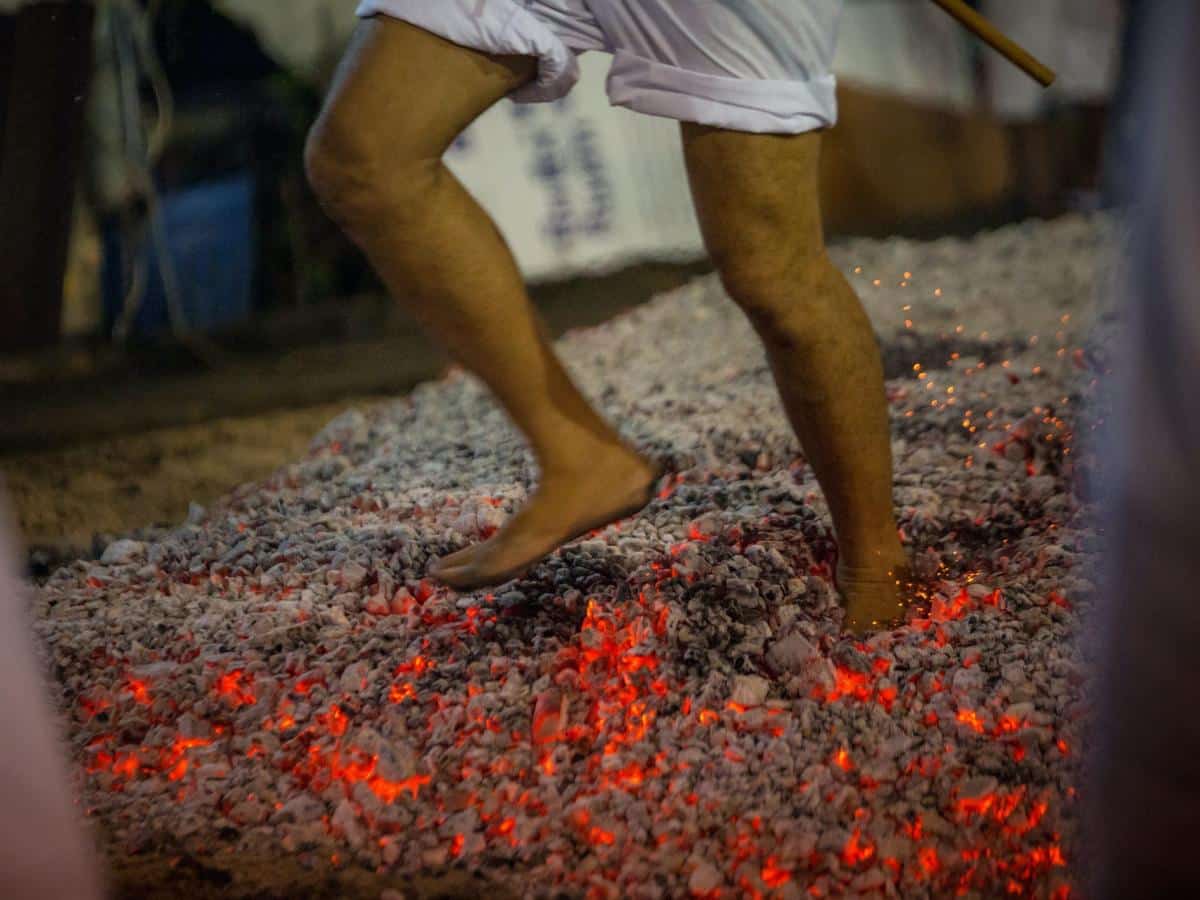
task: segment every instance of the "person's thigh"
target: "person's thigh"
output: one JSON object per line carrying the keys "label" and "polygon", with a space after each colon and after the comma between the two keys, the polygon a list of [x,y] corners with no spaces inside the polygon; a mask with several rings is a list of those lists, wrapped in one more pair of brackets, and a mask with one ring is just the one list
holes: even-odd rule
{"label": "person's thigh", "polygon": [[391,159],[439,159],[456,137],[487,108],[534,77],[537,65],[535,57],[491,55],[455,44],[410,24],[380,16],[361,21],[334,78],[314,134],[327,150],[332,146],[339,154],[379,164]]}
{"label": "person's thigh", "polygon": [[819,256],[824,247],[819,198],[818,168],[821,132],[813,131],[795,135],[752,134],[682,123],[684,153],[693,197],[705,242],[713,261],[726,277],[747,269],[771,270],[794,266]]}

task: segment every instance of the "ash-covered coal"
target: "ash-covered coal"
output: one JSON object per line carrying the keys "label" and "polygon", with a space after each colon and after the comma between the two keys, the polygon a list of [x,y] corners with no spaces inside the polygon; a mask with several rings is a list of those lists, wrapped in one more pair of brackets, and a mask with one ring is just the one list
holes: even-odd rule
{"label": "ash-covered coal", "polygon": [[525,498],[537,476],[523,442],[480,384],[460,372],[368,414],[351,410],[328,426],[305,459],[233,494],[158,540],[114,542],[99,560],[60,570],[36,593],[35,611],[69,711],[87,811],[113,835],[116,855],[180,846],[192,855],[289,853],[314,866],[358,866],[402,873],[465,866],[530,897],[1068,896],[1078,803],[1073,785],[1084,712],[1082,663],[1074,639],[1091,593],[1096,540],[1076,492],[1079,433],[1102,367],[1086,346],[1113,228],[1105,219],[1072,219],[1005,229],[970,241],[856,241],[835,252],[875,319],[889,360],[898,502],[904,535],[932,589],[904,626],[862,642],[841,636],[827,511],[777,399],[760,345],[714,278],[703,279],[599,328],[566,336],[559,345],[583,388],[635,443],[671,464],[657,499],[640,515],[565,547],[515,583],[462,597],[423,578],[428,560],[489,536]]}

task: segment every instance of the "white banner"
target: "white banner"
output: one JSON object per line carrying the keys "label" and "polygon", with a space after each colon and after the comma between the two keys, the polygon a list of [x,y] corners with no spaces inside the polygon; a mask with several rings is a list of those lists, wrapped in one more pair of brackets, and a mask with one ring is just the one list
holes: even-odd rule
{"label": "white banner", "polygon": [[703,251],[681,157],[678,123],[610,107],[603,86],[610,59],[597,53],[581,57],[582,78],[569,96],[553,104],[514,104],[505,100],[477,121],[447,154],[447,164],[498,223],[528,280],[556,278],[628,264],[640,259],[696,259]]}

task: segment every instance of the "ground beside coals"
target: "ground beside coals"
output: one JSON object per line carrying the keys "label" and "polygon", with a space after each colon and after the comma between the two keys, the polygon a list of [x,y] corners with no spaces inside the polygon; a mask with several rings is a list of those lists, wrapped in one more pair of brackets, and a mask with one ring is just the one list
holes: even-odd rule
{"label": "ground beside coals", "polygon": [[154,542],[116,541],[98,562],[80,562],[53,575],[34,597],[39,629],[59,679],[88,814],[104,829],[114,861],[159,855],[233,873],[222,890],[237,896],[236,858],[279,857],[319,873],[380,873],[365,897],[409,874],[461,870],[528,897],[1068,896],[1077,829],[1076,771],[1084,708],[1082,662],[1074,641],[1092,596],[1097,538],[1087,525],[1079,434],[1105,365],[1095,340],[1096,294],[1108,275],[1113,229],[1108,220],[1075,218],[1009,228],[968,241],[854,241],[836,254],[875,320],[887,357],[901,527],[932,593],[904,626],[862,642],[840,636],[841,613],[829,582],[832,546],[825,506],[783,415],[759,344],[713,278],[700,280],[597,329],[569,334],[559,346],[584,389],[637,445],[670,463],[660,494],[642,514],[566,547],[516,582],[461,597],[422,578],[428,560],[489,535],[527,495],[537,475],[522,441],[479,383],[459,372],[367,414],[350,410],[328,426],[303,460],[240,490]]}

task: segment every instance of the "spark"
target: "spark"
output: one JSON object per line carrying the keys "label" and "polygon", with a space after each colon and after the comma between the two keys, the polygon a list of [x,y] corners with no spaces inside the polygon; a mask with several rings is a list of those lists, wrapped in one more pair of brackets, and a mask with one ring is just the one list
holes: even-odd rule
{"label": "spark", "polygon": [[848,772],[852,770],[854,765],[849,753],[846,748],[840,748],[835,753],[832,762],[844,771]]}

